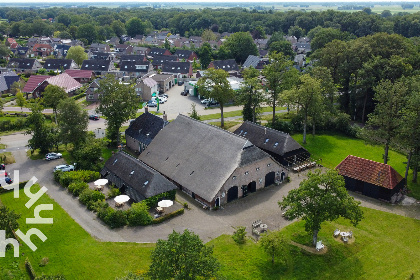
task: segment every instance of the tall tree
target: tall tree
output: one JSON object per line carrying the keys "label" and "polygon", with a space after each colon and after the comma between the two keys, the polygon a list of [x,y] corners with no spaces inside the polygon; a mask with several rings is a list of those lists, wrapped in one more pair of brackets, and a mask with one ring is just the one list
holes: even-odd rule
{"label": "tall tree", "polygon": [[283,236],[278,233],[280,232],[270,232],[262,235],[261,239],[259,241],[260,245],[266,253],[270,255],[271,256],[272,264],[273,266],[275,261],[275,257],[283,256],[285,252],[287,244],[286,240]]}
{"label": "tall tree", "polygon": [[126,30],[128,35],[132,37],[134,37],[137,35],[143,35],[145,32],[145,26],[143,22],[142,22],[140,18],[130,18],[126,23]]}
{"label": "tall tree", "polygon": [[24,134],[31,134],[32,138],[28,142],[28,147],[33,151],[39,148],[41,153],[47,153],[50,149],[54,147],[55,142],[51,127],[46,122],[45,117],[42,112],[43,108],[38,102],[34,102],[31,107],[31,114],[27,117],[28,129]]}
{"label": "tall tree", "polygon": [[43,100],[45,104],[46,105],[52,107],[53,111],[55,115],[55,121],[57,124],[57,107],[61,100],[68,98],[68,94],[66,93],[64,89],[56,85],[48,85],[45,89],[43,93]]}
{"label": "tall tree", "polygon": [[26,102],[26,101],[25,97],[24,97],[22,92],[18,89],[18,92],[16,94],[16,106],[17,104],[20,108],[21,106],[21,111],[23,111],[23,107],[25,106]]}
{"label": "tall tree", "polygon": [[126,33],[125,25],[119,20],[115,20],[111,23],[111,27],[118,38],[119,37],[120,37]]}
{"label": "tall tree", "polygon": [[213,250],[211,247],[204,245],[199,236],[188,230],[186,230],[181,234],[174,231],[168,236],[168,240],[158,240],[155,248],[151,254],[151,265],[148,274],[152,280],[167,280],[171,279],[180,280],[210,279],[215,276],[219,268],[219,264],[217,260],[213,255]]}
{"label": "tall tree", "polygon": [[295,53],[293,51],[291,43],[287,41],[283,40],[284,41],[277,41],[270,44],[269,50],[270,54],[272,52],[282,53],[286,56],[291,58],[293,57]]}
{"label": "tall tree", "polygon": [[225,70],[211,68],[205,71],[204,77],[201,77],[197,83],[199,91],[202,96],[216,100],[219,104],[220,109],[221,113],[221,127],[224,128],[224,119],[223,112],[224,106],[227,102],[231,101],[234,97],[234,93],[227,79],[229,75]]}
{"label": "tall tree", "polygon": [[134,117],[139,105],[139,100],[132,85],[121,84],[118,79],[116,79],[114,75],[107,75],[105,78],[99,81],[99,92],[100,90],[99,100],[100,104],[97,110],[105,116],[107,120],[107,135],[108,137],[114,145],[119,143],[120,139],[120,134],[119,130],[122,124],[127,121],[132,117]]}
{"label": "tall tree", "polygon": [[[317,116],[322,109],[322,104],[321,85],[320,81],[312,77],[308,74],[305,74],[300,77],[300,84],[296,86],[291,90],[287,91],[285,99],[292,103],[296,104],[299,108],[299,112],[303,117],[303,143],[306,144],[306,130],[307,128],[308,116]],[[315,125],[315,122],[312,123]]]}
{"label": "tall tree", "polygon": [[1,43],[0,44],[0,58],[6,57],[6,56],[10,55],[11,52],[9,48],[5,45]]}
{"label": "tall tree", "polygon": [[258,51],[257,47],[252,38],[251,34],[248,32],[237,32],[228,37],[224,44],[236,61],[236,62],[241,64],[245,62],[249,55],[253,55],[258,56]]}
{"label": "tall tree", "polygon": [[62,142],[67,145],[67,144],[72,143],[76,148],[80,145],[85,142],[86,137],[87,133],[88,121],[88,116],[86,111],[82,109],[80,105],[75,100],[71,98],[67,98],[60,101],[57,107],[58,117],[59,136],[60,136]]}
{"label": "tall tree", "polygon": [[299,188],[291,190],[288,194],[282,201],[278,203],[282,210],[287,209],[284,214],[291,219],[301,217],[305,222],[305,230],[309,233],[313,235],[313,246],[316,245],[318,233],[321,228],[321,224],[326,221],[333,221],[341,217],[349,219],[355,227],[363,217],[362,209],[359,206],[361,202],[355,201],[348,193],[345,187],[344,178],[335,170],[329,170],[325,173],[321,173],[321,170],[315,170],[315,172],[308,172],[308,178],[299,183]]}
{"label": "tall tree", "polygon": [[368,115],[368,120],[366,126],[363,131],[364,136],[371,141],[382,143],[384,144],[384,163],[387,164],[389,147],[391,143],[399,133],[400,126],[402,125],[401,120],[404,103],[407,93],[407,87],[400,81],[393,83],[389,80],[384,80],[379,85],[374,88],[375,94],[374,99],[377,103],[373,112]]}
{"label": "tall tree", "polygon": [[297,82],[298,78],[298,71],[293,67],[293,62],[284,55],[285,54],[273,52],[269,56],[271,63],[265,66],[262,72],[266,80],[267,89],[269,94],[269,102],[273,108],[272,119],[273,125],[275,121],[275,113],[276,107],[279,101],[281,101],[281,95],[283,91],[291,88]]}
{"label": "tall tree", "polygon": [[205,29],[207,30],[204,30],[201,36],[202,40],[207,42],[212,41],[216,41],[217,37],[213,31],[209,29]]}
{"label": "tall tree", "polygon": [[69,48],[69,49],[66,56],[66,59],[70,59],[74,60],[76,64],[80,67],[82,65],[83,61],[88,59],[88,56],[83,47],[79,46],[73,46]]}
{"label": "tall tree", "polygon": [[97,39],[97,32],[95,27],[93,24],[87,23],[88,24],[83,24],[78,27],[77,32],[77,38],[81,39],[82,38],[86,40],[89,45]]}
{"label": "tall tree", "polygon": [[213,59],[213,52],[211,47],[209,43],[207,42],[206,42],[199,48],[198,53],[200,60],[201,67],[205,70]]}
{"label": "tall tree", "polygon": [[[244,81],[240,89],[236,95],[238,103],[244,105],[243,113],[244,119],[249,121],[256,122],[258,113],[259,113],[261,107],[261,103],[265,101],[265,97],[262,88],[261,82],[259,78],[260,72],[256,69],[252,67],[244,69],[243,73]],[[245,113],[248,108],[250,114]]]}
{"label": "tall tree", "polygon": [[21,215],[14,212],[14,210],[10,210],[7,206],[0,205],[0,229],[6,231],[6,238],[13,238],[13,231],[17,230],[19,228],[18,219],[19,219]]}

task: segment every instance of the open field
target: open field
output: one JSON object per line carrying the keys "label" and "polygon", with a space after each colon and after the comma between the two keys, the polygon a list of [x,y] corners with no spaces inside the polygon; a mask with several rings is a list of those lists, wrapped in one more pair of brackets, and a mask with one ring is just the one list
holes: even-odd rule
{"label": "open field", "polygon": [[[263,252],[258,243],[249,239],[245,245],[237,245],[229,235],[223,235],[209,242],[221,264],[221,279],[233,280],[238,279],[308,279],[308,274],[313,279],[408,279],[413,272],[415,276],[420,275],[418,263],[420,256],[420,221],[380,211],[364,208],[365,218],[356,228],[344,220],[324,223],[318,237],[328,247],[325,255],[313,255],[294,246],[289,245],[285,254],[287,265],[278,259],[272,266],[269,256]],[[12,251],[8,251],[5,258],[0,258],[0,279],[17,279],[13,277],[25,276],[24,260],[27,256],[38,275],[62,273],[67,279],[113,279],[117,276],[125,275],[127,271],[146,271],[150,263],[150,253],[155,244],[119,243],[99,242],[86,233],[62,208],[46,195],[42,196],[36,204],[54,204],[54,210],[43,212],[42,217],[53,217],[54,225],[25,225],[25,219],[33,216],[33,207],[27,209],[24,204],[28,201],[21,189],[19,199],[14,199],[12,192],[0,195],[2,203],[21,214],[20,228],[24,233],[33,226],[39,229],[49,238],[43,243],[36,236],[31,239],[38,248],[34,253],[26,245],[20,246],[20,258],[12,258]],[[281,230],[282,234],[291,240],[308,246],[311,238],[304,230],[304,222],[296,222]],[[331,237],[335,228],[345,231],[352,230],[354,235],[354,243],[344,244]],[[49,262],[45,267],[38,266],[43,257],[48,257]],[[38,189],[33,187],[32,193]]]}

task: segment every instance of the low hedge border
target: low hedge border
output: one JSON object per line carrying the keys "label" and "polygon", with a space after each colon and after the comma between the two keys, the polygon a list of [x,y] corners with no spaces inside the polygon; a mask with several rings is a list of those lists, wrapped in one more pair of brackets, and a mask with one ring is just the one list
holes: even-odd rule
{"label": "low hedge border", "polygon": [[167,215],[162,216],[153,220],[152,223],[153,224],[158,224],[173,217],[178,216],[184,213],[184,208],[182,208],[178,210],[171,213]]}

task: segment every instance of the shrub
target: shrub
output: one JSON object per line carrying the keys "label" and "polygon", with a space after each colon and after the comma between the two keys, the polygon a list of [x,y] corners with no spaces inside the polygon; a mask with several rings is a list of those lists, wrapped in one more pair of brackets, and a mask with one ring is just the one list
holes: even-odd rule
{"label": "shrub", "polygon": [[103,200],[105,199],[105,195],[103,193],[89,189],[85,189],[80,195],[79,200],[82,204],[86,205],[89,210],[93,210],[94,202],[98,201]]}
{"label": "shrub", "polygon": [[153,224],[157,224],[162,222],[173,217],[180,215],[184,213],[184,208],[182,208],[178,210],[171,213],[167,215],[162,216],[153,220],[152,222]]}
{"label": "shrub", "polygon": [[88,188],[88,184],[84,182],[80,181],[72,181],[72,183],[68,186],[68,190],[75,196],[79,196],[84,190]]}
{"label": "shrub", "polygon": [[152,197],[143,200],[147,205],[150,208],[156,207],[158,202],[164,199],[175,200],[176,190],[172,190],[172,191],[162,193]]}
{"label": "shrub", "polygon": [[124,211],[120,210],[116,210],[110,207],[108,207],[100,210],[97,215],[102,221],[112,228],[116,228],[121,227],[127,225],[127,213]]}
{"label": "shrub", "polygon": [[118,188],[112,187],[111,188],[107,196],[107,198],[112,198],[117,196],[121,194],[121,192]]}
{"label": "shrub", "polygon": [[280,131],[287,133],[291,133],[293,130],[293,125],[288,121],[284,121],[279,118],[276,116],[274,124],[272,122],[268,122],[266,126],[274,129]]}
{"label": "shrub", "polygon": [[98,213],[104,209],[108,208],[109,206],[109,205],[106,201],[102,200],[98,201],[94,201],[96,202],[92,203],[93,212],[94,211]]}
{"label": "shrub", "polygon": [[60,183],[63,187],[67,187],[74,181],[90,182],[96,180],[100,178],[100,173],[95,171],[85,170],[76,170],[78,171],[60,172],[55,172],[58,174],[54,174],[54,179]]}
{"label": "shrub", "polygon": [[28,258],[26,258],[25,261],[25,266],[30,278],[30,279],[34,279],[36,278],[36,274]]}
{"label": "shrub", "polygon": [[39,266],[42,267],[46,266],[48,264],[49,260],[49,258],[47,257],[45,257],[41,259]]}
{"label": "shrub", "polygon": [[147,225],[151,223],[153,219],[148,212],[149,208],[145,202],[142,202],[138,203],[133,203],[130,208],[131,209],[127,210],[127,218],[129,226]]}
{"label": "shrub", "polygon": [[246,228],[242,226],[238,226],[240,227],[234,228],[236,229],[233,234],[232,237],[236,243],[241,244],[242,244],[246,242]]}

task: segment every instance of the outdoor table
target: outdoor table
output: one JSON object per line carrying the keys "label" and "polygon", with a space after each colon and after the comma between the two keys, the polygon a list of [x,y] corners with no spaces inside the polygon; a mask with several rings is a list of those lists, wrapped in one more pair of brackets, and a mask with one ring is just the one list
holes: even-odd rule
{"label": "outdoor table", "polygon": [[156,206],[156,211],[159,213],[161,213],[165,210],[163,208],[158,206],[157,208]]}
{"label": "outdoor table", "polygon": [[260,227],[263,231],[267,230],[268,227],[267,224],[261,224]]}
{"label": "outdoor table", "polygon": [[348,237],[350,234],[347,232],[340,232],[340,235],[343,237]]}

